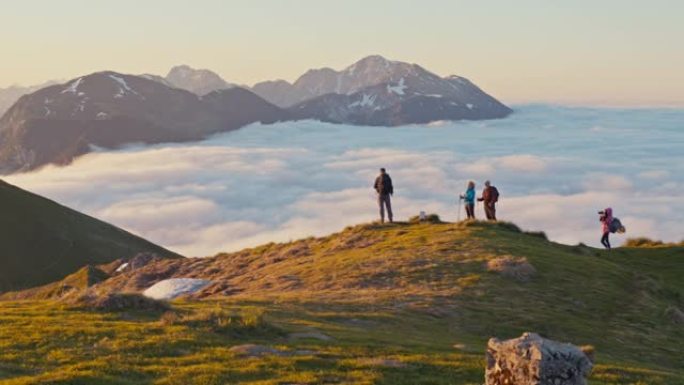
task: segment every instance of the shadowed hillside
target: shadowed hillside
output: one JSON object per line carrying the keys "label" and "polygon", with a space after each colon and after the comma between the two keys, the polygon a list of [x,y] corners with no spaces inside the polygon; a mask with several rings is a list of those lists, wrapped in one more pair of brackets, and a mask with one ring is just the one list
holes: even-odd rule
{"label": "shadowed hillside", "polygon": [[89,264],[93,265],[109,263],[119,258],[129,258],[144,252],[153,253],[166,257],[178,257],[178,255],[118,228],[60,205],[54,202],[0,181],[0,260],[0,292],[30,287],[58,280]]}

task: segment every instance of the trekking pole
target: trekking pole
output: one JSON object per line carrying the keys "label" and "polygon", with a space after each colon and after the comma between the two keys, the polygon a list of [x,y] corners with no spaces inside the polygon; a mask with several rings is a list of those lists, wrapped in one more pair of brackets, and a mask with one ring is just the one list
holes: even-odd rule
{"label": "trekking pole", "polygon": [[457,205],[458,205],[458,211],[457,222],[460,222],[461,220],[461,206],[462,206],[461,202],[463,198],[460,195],[459,198]]}

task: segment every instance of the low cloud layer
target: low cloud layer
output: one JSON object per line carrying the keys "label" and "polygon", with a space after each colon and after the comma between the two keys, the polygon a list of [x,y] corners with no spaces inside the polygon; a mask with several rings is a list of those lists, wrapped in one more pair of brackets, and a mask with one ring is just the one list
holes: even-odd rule
{"label": "low cloud layer", "polygon": [[684,110],[600,110],[529,106],[520,108],[508,119],[483,122],[442,122],[438,124],[389,128],[333,125],[310,121],[254,126],[197,143],[134,147],[116,151],[91,153],[65,168],[49,167],[37,172],[12,176],[8,181],[125,228],[188,256],[204,256],[274,241],[283,241],[338,231],[345,226],[375,219],[378,211],[371,185],[379,167],[387,167],[397,187],[394,202],[397,218],[404,219],[421,211],[436,212],[448,221],[457,219],[457,197],[471,178],[481,190],[483,180],[489,179],[501,190],[500,218],[513,221],[528,230],[543,230],[556,242],[598,244],[600,228],[596,211],[610,205],[628,228],[628,236],[647,236],[668,241],[680,241],[684,233]]}

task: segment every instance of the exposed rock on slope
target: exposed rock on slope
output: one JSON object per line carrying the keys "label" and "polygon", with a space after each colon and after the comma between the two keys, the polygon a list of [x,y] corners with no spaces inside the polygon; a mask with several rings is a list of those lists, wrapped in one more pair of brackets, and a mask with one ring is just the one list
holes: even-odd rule
{"label": "exposed rock on slope", "polygon": [[234,85],[227,82],[217,74],[207,69],[195,69],[186,65],[181,65],[172,68],[164,80],[175,87],[189,91],[201,96],[211,92],[234,87]]}

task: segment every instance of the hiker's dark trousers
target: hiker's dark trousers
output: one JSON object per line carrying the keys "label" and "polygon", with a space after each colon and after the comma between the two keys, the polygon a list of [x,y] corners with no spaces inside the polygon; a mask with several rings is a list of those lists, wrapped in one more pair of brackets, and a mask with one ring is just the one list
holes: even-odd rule
{"label": "hiker's dark trousers", "polygon": [[602,245],[607,249],[611,249],[611,246],[609,241],[609,237],[610,233],[609,232],[605,232],[602,237],[601,240]]}
{"label": "hiker's dark trousers", "polygon": [[467,203],[466,205],[465,203],[465,209],[467,216],[468,219],[475,219],[475,205],[471,203]]}
{"label": "hiker's dark trousers", "polygon": [[493,202],[485,202],[484,205],[485,214],[488,221],[489,220],[496,221],[496,212],[495,203]]}
{"label": "hiker's dark trousers", "polygon": [[391,205],[391,201],[390,194],[378,194],[378,202],[380,214],[381,222],[384,222],[385,216],[385,208],[386,208],[389,221],[392,222],[393,220],[393,215]]}

